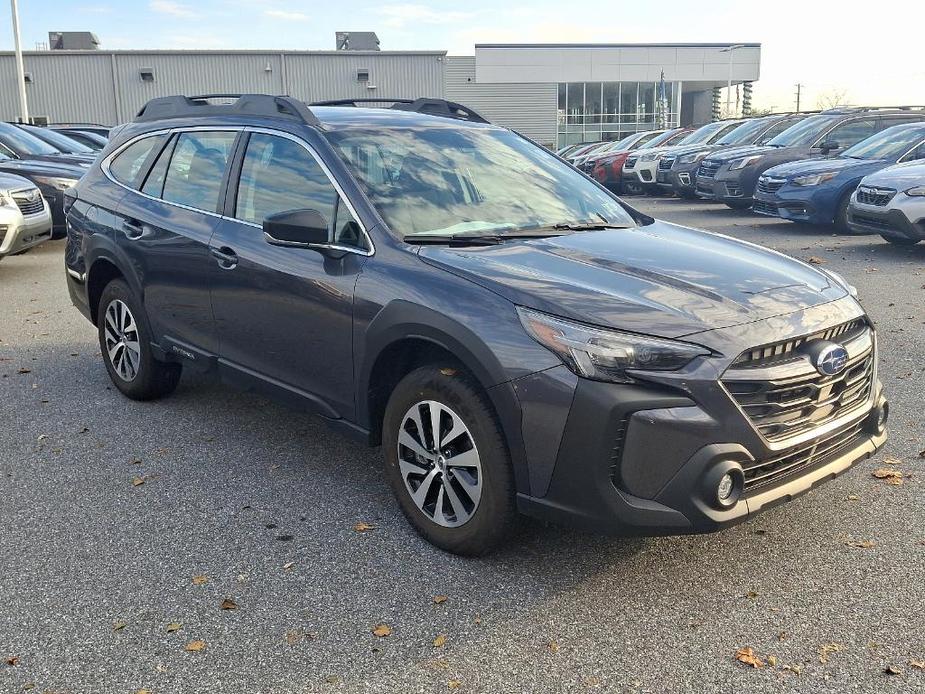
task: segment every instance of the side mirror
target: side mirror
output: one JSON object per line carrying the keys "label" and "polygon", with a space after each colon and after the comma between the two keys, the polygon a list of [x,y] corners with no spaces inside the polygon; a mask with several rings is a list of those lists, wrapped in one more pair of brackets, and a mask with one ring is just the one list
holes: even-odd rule
{"label": "side mirror", "polygon": [[277,213],[266,218],[263,223],[263,228],[267,241],[273,245],[301,247],[307,247],[329,243],[328,223],[324,216],[318,211],[313,209],[299,209]]}
{"label": "side mirror", "polygon": [[836,150],[840,148],[840,144],[836,141],[825,141],[819,146],[823,154],[826,154],[832,151]]}

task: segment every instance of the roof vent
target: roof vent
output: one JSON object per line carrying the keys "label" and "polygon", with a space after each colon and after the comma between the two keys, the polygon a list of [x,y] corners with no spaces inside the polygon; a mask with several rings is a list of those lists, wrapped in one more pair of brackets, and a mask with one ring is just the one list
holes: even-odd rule
{"label": "roof vent", "polygon": [[375,32],[336,32],[336,50],[341,51],[380,51],[380,42]]}

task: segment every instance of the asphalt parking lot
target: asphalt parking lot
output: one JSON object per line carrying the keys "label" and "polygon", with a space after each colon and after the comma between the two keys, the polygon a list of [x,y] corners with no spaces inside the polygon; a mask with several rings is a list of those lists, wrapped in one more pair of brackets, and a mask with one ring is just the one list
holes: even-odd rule
{"label": "asphalt parking lot", "polygon": [[[714,205],[648,198],[637,205],[655,216],[760,243],[802,259],[815,258],[853,281],[879,327],[881,376],[892,402],[891,439],[882,455],[812,493],[720,534],[687,538],[619,539],[530,524],[501,553],[473,561],[447,555],[420,540],[402,518],[381,473],[379,452],[349,442],[311,418],[197,376],[185,376],[174,397],[155,403],[131,403],[110,386],[91,325],[68,303],[62,263],[63,241],[0,264],[0,692],[106,693],[111,692],[566,692],[925,692],[925,458],[925,244],[898,249],[875,237],[837,237],[829,230],[769,220]],[[733,658],[740,647],[752,647],[765,666],[753,669]],[[892,462],[903,484],[888,484],[871,473]]]}

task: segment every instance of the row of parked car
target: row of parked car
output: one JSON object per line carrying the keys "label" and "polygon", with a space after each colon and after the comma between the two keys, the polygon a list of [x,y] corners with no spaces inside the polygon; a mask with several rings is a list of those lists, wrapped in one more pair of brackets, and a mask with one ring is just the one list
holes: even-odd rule
{"label": "row of parked car", "polygon": [[925,239],[925,107],[870,108],[854,107],[807,113],[785,113],[746,119],[717,121],[695,128],[679,128],[636,133],[617,142],[571,145],[558,154],[618,194],[671,194],[686,198],[719,201],[734,209],[750,209],[759,214],[810,224],[835,225],[840,231],[859,234],[878,234],[893,244],[909,245]]}
{"label": "row of parked car", "polygon": [[64,212],[64,191],[78,181],[108,141],[109,127],[90,124],[57,124],[44,127],[26,124],[0,122],[0,259],[6,256],[24,253],[50,238],[62,238],[66,232]]}

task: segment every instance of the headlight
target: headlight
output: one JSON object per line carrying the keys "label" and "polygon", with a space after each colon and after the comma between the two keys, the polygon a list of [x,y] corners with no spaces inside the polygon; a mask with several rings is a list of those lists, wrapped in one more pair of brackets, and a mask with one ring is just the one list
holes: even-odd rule
{"label": "headlight", "polygon": [[917,186],[904,191],[906,195],[916,197],[925,196],[925,186]]}
{"label": "headlight", "polygon": [[829,278],[848,292],[852,297],[857,298],[858,294],[856,287],[851,284],[840,274],[834,271],[823,268],[816,268]]}
{"label": "headlight", "polygon": [[710,355],[710,351],[699,345],[591,327],[524,308],[518,306],[517,310],[524,328],[535,340],[558,355],[573,372],[580,376],[594,380],[621,383],[628,383],[633,381],[626,371],[634,369],[646,371],[673,371],[681,368],[697,357]]}
{"label": "headlight", "polygon": [[807,186],[814,186],[829,181],[837,175],[837,172],[823,172],[825,173],[812,174],[796,177],[791,181],[794,185],[806,187]]}
{"label": "headlight", "polygon": [[684,164],[689,164],[694,163],[700,160],[710,153],[707,151],[701,151],[703,152],[690,153],[679,157],[679,163]]}
{"label": "headlight", "polygon": [[736,170],[744,168],[756,162],[764,156],[759,154],[760,155],[752,155],[741,159],[735,160],[731,163],[729,169],[732,170]]}
{"label": "headlight", "polygon": [[12,197],[6,192],[0,190],[0,207],[16,207],[15,201],[13,201]]}
{"label": "headlight", "polygon": [[63,191],[77,183],[78,179],[58,177],[32,176],[33,180],[40,185],[46,185],[54,188],[58,190]]}

